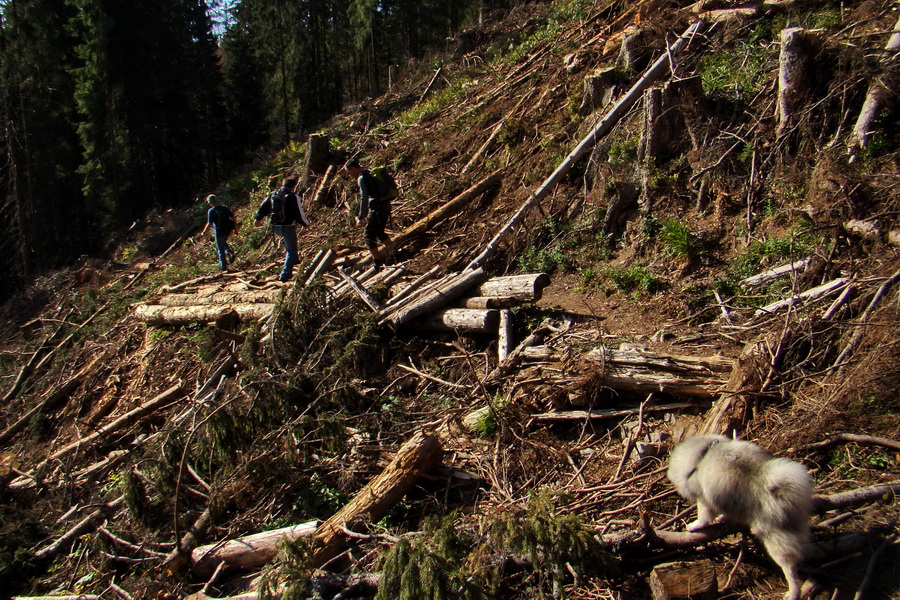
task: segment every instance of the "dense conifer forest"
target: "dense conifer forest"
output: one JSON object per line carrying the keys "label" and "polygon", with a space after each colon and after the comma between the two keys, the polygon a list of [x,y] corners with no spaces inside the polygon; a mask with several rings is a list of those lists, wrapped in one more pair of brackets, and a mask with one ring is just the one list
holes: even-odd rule
{"label": "dense conifer forest", "polygon": [[474,1],[416,0],[161,0],[151,3],[122,0],[8,0],[0,5],[0,114],[3,126],[0,178],[0,296],[15,290],[24,275],[69,264],[83,255],[101,254],[148,209],[183,206],[270,144],[284,145],[301,139],[304,131],[339,111],[346,104],[373,96],[388,85],[389,66],[423,59],[430,48],[443,49],[478,5]]}

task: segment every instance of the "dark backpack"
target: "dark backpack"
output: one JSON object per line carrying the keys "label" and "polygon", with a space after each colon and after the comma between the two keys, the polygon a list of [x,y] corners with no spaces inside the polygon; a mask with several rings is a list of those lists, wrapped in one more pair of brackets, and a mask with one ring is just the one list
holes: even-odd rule
{"label": "dark backpack", "polygon": [[271,213],[271,219],[273,224],[284,224],[286,219],[286,201],[287,191],[283,188],[282,188],[271,193],[269,198],[270,200],[272,212]]}
{"label": "dark backpack", "polygon": [[375,182],[377,196],[379,201],[389,201],[399,197],[399,188],[395,181],[385,166],[380,166],[370,170],[371,179]]}
{"label": "dark backpack", "polygon": [[234,214],[227,205],[220,205],[216,208],[218,225],[226,235],[230,233],[236,228],[236,220]]}

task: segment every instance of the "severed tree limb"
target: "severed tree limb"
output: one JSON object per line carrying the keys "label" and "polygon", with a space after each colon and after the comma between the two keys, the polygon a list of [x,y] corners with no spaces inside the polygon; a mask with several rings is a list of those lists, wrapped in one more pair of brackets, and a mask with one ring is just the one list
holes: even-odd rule
{"label": "severed tree limb", "polygon": [[101,506],[51,544],[35,552],[35,558],[42,561],[51,560],[61,553],[67,550],[72,543],[79,537],[96,530],[103,522],[109,518],[124,505],[124,496],[120,496],[108,503]]}
{"label": "severed tree limb", "polygon": [[[223,562],[227,568],[238,569],[250,569],[260,567],[271,561],[276,556],[279,544],[314,535],[319,525],[318,520],[305,523],[245,536],[226,541],[194,548],[190,553],[191,570],[200,577],[209,577]],[[171,563],[176,569],[178,563]]]}
{"label": "severed tree limb", "polygon": [[386,306],[393,306],[404,299],[419,288],[428,281],[436,276],[440,270],[440,266],[436,265],[426,273],[420,276],[392,297],[386,302]]}
{"label": "severed tree limb", "polygon": [[829,436],[826,440],[806,445],[799,448],[796,450],[805,452],[815,450],[822,450],[827,449],[842,443],[855,443],[879,445],[897,450],[900,450],[900,440],[874,436],[846,433],[837,433]]}
{"label": "severed tree limb", "polygon": [[876,485],[863,487],[848,491],[824,496],[813,496],[813,508],[815,512],[821,512],[861,505],[876,501],[886,496],[894,496],[900,492],[900,480]]}
{"label": "severed tree limb", "polygon": [[485,385],[497,382],[517,368],[524,357],[525,351],[528,347],[542,343],[545,337],[552,331],[549,319],[545,319],[541,324],[511,352],[507,356],[495,369],[484,378],[483,382]]}
{"label": "severed tree limb", "polygon": [[376,298],[369,293],[362,285],[341,267],[338,267],[338,271],[341,276],[349,285],[371,309],[377,313],[379,311],[383,308]]}
{"label": "severed tree limb", "polygon": [[56,460],[73,452],[84,446],[92,444],[98,440],[133,424],[144,416],[177,400],[184,394],[183,386],[180,382],[161,394],[144,404],[132,410],[105,426],[92,433],[69,444],[58,450],[51,455],[49,460]]}
{"label": "severed tree limb", "polygon": [[57,405],[68,397],[81,384],[82,380],[94,370],[99,365],[104,365],[109,351],[103,351],[68,380],[46,395],[37,405],[27,412],[0,434],[0,445],[6,444],[12,437],[25,428],[34,416]]}
{"label": "severed tree limb", "polygon": [[880,286],[867,307],[857,321],[858,326],[845,347],[841,352],[829,370],[837,370],[838,375],[841,374],[851,354],[862,339],[865,332],[864,324],[868,321],[878,304],[887,292],[887,290],[897,282],[900,278],[900,271],[897,271]]}

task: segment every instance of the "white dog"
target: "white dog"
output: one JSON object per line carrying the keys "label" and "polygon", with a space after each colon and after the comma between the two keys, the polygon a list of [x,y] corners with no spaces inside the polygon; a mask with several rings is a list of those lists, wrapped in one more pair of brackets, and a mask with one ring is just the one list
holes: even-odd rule
{"label": "white dog", "polygon": [[809,537],[809,517],[811,510],[812,484],[810,476],[802,465],[787,459],[774,457],[755,444],[746,441],[732,440],[720,434],[691,437],[675,447],[671,454],[667,476],[681,496],[697,503],[698,519],[687,526],[691,532],[707,526],[720,514],[730,521],[747,526],[761,541],[772,558],[782,568],[789,587],[785,598],[796,600],[800,598],[800,584],[796,566],[803,559],[803,547]]}

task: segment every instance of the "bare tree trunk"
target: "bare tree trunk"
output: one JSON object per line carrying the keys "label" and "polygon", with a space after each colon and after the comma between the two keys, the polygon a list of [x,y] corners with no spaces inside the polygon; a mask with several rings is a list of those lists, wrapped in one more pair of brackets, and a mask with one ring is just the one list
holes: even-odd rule
{"label": "bare tree trunk", "polygon": [[808,85],[809,42],[810,38],[803,28],[795,27],[782,30],[781,35],[781,48],[779,60],[778,92],[776,117],[778,122],[777,135],[782,136],[790,126],[794,124],[794,117],[796,110],[805,96]]}
{"label": "bare tree trunk", "polygon": [[895,79],[894,75],[898,69],[898,59],[890,55],[900,50],[900,18],[899,16],[885,49],[889,61],[886,66],[882,77],[878,77],[870,84],[867,95],[849,140],[849,150],[854,154],[858,151],[867,147],[872,132],[872,124],[877,117],[885,100],[893,93],[893,86],[887,85],[885,79]]}

